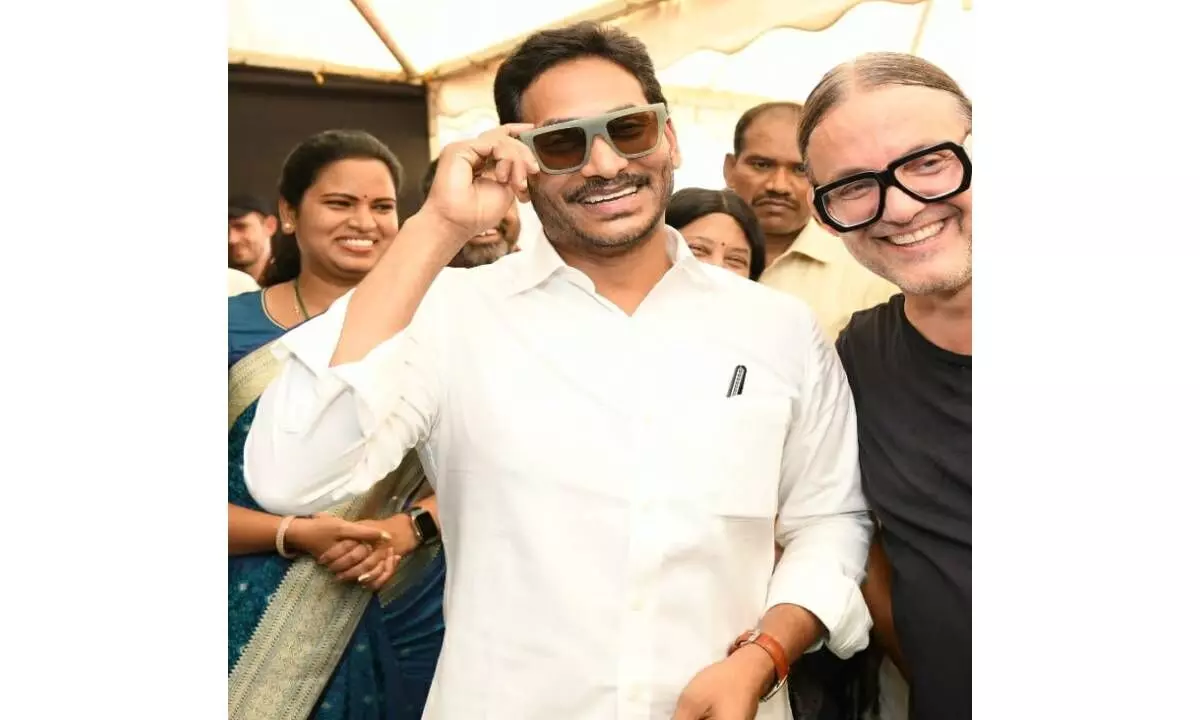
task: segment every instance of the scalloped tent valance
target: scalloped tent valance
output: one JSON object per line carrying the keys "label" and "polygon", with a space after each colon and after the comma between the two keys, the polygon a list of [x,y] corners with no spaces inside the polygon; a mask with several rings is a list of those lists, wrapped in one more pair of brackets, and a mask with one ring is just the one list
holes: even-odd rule
{"label": "scalloped tent valance", "polygon": [[915,52],[936,61],[965,83],[967,44],[964,31],[970,0],[760,0],[754,3],[729,0],[628,0],[621,2],[586,0],[527,0],[497,4],[458,0],[416,3],[393,0],[229,0],[229,62],[309,71],[345,74],[429,85],[436,116],[451,117],[491,104],[491,84],[497,62],[531,31],[591,18],[620,25],[646,42],[666,85],[765,97],[803,97],[824,68],[867,49],[891,49]]}
{"label": "scalloped tent valance", "polygon": [[529,33],[587,18],[619,25],[645,42],[656,64],[688,157],[676,184],[719,184],[719,161],[737,116],[749,106],[768,99],[803,100],[825,70],[868,50],[912,51],[942,66],[971,92],[971,0],[609,0],[518,0],[490,5],[471,0],[229,0],[229,62],[323,73],[337,73],[427,86],[432,150],[495,125],[492,85],[497,64]]}

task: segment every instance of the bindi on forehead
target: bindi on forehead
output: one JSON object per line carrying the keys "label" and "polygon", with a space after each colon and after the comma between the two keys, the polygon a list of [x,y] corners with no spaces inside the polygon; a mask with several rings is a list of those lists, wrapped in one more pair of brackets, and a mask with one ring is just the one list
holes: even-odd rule
{"label": "bindi on forehead", "polygon": [[367,194],[358,195],[353,193],[340,191],[331,191],[323,194],[324,197],[339,197],[349,199],[355,199],[368,200],[372,198]]}

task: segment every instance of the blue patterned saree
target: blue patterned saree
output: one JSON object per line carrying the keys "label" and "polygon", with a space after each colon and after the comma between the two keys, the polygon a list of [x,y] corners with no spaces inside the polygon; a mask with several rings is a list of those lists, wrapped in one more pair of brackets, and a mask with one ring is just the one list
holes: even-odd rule
{"label": "blue patterned saree", "polygon": [[[229,720],[419,720],[431,683],[444,631],[442,608],[445,568],[441,546],[434,543],[404,558],[391,581],[377,595],[357,585],[340,582],[310,557],[287,560],[271,552],[228,557]],[[247,490],[243,475],[243,449],[259,397],[280,369],[268,346],[287,332],[267,315],[261,291],[229,298],[229,369],[228,502],[262,512]],[[412,452],[401,465],[365,495],[327,511],[349,519],[388,517],[431,492],[418,461]]]}

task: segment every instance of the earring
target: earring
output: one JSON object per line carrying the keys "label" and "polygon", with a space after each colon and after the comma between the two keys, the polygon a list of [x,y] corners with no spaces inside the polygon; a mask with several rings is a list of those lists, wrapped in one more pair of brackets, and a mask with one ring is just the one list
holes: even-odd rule
{"label": "earring", "polygon": [[283,227],[283,232],[286,234],[290,234],[294,231],[290,222],[284,222]]}

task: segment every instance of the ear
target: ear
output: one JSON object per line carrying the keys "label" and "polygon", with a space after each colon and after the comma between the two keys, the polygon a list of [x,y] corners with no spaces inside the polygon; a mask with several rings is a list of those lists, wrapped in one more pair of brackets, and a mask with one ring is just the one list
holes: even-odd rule
{"label": "ear", "polygon": [[279,216],[280,221],[286,226],[289,225],[294,229],[296,224],[295,219],[295,214],[286,201],[280,198],[278,202]]}
{"label": "ear", "polygon": [[278,220],[274,215],[269,215],[264,220],[264,226],[268,236],[274,235],[278,227]]}
{"label": "ear", "polygon": [[731,153],[727,153],[724,158],[723,171],[724,180],[727,188],[732,188],[732,182],[731,182],[736,162],[736,157]]}
{"label": "ear", "polygon": [[673,169],[677,170],[681,167],[682,161],[682,155],[678,145],[678,141],[672,119],[668,117],[666,125],[665,133],[668,140]]}

